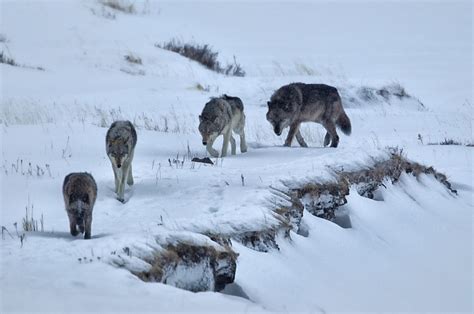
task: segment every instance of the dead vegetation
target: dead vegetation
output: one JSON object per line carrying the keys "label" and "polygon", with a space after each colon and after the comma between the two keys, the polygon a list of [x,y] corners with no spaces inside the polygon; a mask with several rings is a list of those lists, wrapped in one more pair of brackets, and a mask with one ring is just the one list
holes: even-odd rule
{"label": "dead vegetation", "polygon": [[138,56],[135,55],[131,53],[129,53],[123,57],[128,62],[133,64],[142,65],[142,59]]}
{"label": "dead vegetation", "polygon": [[[220,291],[224,289],[225,285],[233,282],[235,278],[237,254],[227,245],[223,245],[219,248],[215,246],[196,245],[182,242],[168,245],[165,250],[155,253],[152,259],[145,260],[151,265],[148,271],[134,273],[142,280],[148,282],[160,282],[195,292],[202,291]],[[198,278],[194,275],[188,275],[196,271],[200,274]]]}
{"label": "dead vegetation", "polygon": [[287,235],[291,227],[285,223],[287,222],[282,219],[281,224],[257,230],[247,230],[237,231],[227,234],[218,234],[210,232],[204,234],[215,242],[221,245],[231,247],[232,245],[232,241],[236,241],[253,250],[261,252],[268,252],[272,250],[280,250],[276,240],[276,239],[280,232],[283,232],[283,236]]}
{"label": "dead vegetation", "polygon": [[451,138],[450,139],[446,138],[442,141],[438,142],[431,142],[427,144],[430,145],[441,145],[452,146],[450,145],[457,146],[463,146],[472,147],[473,145],[473,143],[463,143],[459,141],[455,140]]}
{"label": "dead vegetation", "polygon": [[327,220],[334,221],[336,217],[335,213],[339,207],[347,203],[346,195],[349,195],[349,187],[354,186],[360,195],[367,198],[374,199],[377,190],[382,187],[385,187],[384,182],[389,182],[394,183],[398,182],[402,174],[411,174],[417,178],[423,174],[432,176],[454,194],[458,192],[453,188],[445,175],[436,171],[433,167],[428,167],[415,162],[410,161],[405,158],[402,151],[397,149],[393,149],[390,154],[390,158],[375,162],[372,166],[356,171],[335,171],[336,179],[330,182],[313,182],[305,184],[297,188],[289,188],[288,191],[283,191],[274,189],[274,194],[278,197],[280,201],[274,208],[275,213],[284,218],[295,232],[299,232],[302,217],[305,209],[313,215]]}
{"label": "dead vegetation", "polygon": [[99,2],[104,6],[108,7],[114,10],[122,12],[128,14],[132,14],[136,13],[136,10],[134,4],[129,2],[130,1],[122,0],[100,0]]}
{"label": "dead vegetation", "polygon": [[[22,230],[19,230],[19,226],[17,222],[13,223],[15,231],[16,237],[20,242],[20,247],[22,248],[26,240],[28,232],[44,232],[44,218],[42,213],[39,219],[35,218],[34,211],[34,205],[30,203],[29,197],[28,199],[28,203],[25,209],[25,215],[22,219],[21,224]],[[13,240],[16,238],[12,234],[7,227],[2,225],[1,227],[2,239],[5,240],[5,235],[7,235]]]}
{"label": "dead vegetation", "polygon": [[24,68],[37,70],[42,71],[44,71],[44,68],[42,67],[26,65],[17,63],[10,55],[10,57],[6,55],[7,54],[3,51],[1,52],[0,53],[0,64],[6,64],[11,66],[20,67]]}
{"label": "dead vegetation", "polygon": [[193,88],[199,91],[206,92],[210,92],[210,85],[203,86],[202,84],[198,83],[196,83]]}
{"label": "dead vegetation", "polygon": [[1,63],[13,66],[19,66],[15,61],[13,58],[9,57],[3,51],[1,52],[0,53],[0,63]]}
{"label": "dead vegetation", "polygon": [[375,190],[383,185],[383,180],[389,180],[393,183],[397,182],[403,173],[411,174],[418,178],[421,174],[432,175],[435,179],[441,183],[450,191],[455,194],[458,192],[452,188],[450,183],[445,175],[438,172],[432,167],[428,167],[415,162],[411,162],[404,157],[402,150],[393,150],[389,159],[387,160],[377,162],[370,168],[352,172],[340,172],[339,175],[351,184],[355,184],[358,185],[358,193],[362,196],[370,198],[373,198]]}
{"label": "dead vegetation", "polygon": [[39,220],[34,217],[34,206],[32,203],[31,206],[28,200],[28,204],[25,208],[25,215],[22,220],[22,225],[23,229],[25,232],[36,231],[44,232],[44,221],[43,214],[41,214],[41,216]]}
{"label": "dead vegetation", "polygon": [[210,45],[206,44],[188,43],[184,43],[177,39],[173,39],[168,42],[159,44],[155,44],[156,47],[174,52],[199,63],[208,69],[222,74],[241,77],[245,76],[245,72],[234,56],[233,63],[227,64],[226,66],[222,66],[218,60],[218,52],[214,51]]}

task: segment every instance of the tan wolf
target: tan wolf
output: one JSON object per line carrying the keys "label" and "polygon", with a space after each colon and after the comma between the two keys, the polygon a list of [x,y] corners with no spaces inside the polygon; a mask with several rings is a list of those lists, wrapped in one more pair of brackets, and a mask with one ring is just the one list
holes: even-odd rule
{"label": "tan wolf", "polygon": [[322,124],[327,132],[324,139],[324,147],[331,143],[331,147],[337,147],[339,142],[339,137],[336,131],[336,124],[348,136],[351,132],[351,123],[343,108],[339,94],[336,88],[327,85],[321,84],[292,83],[284,86],[275,91],[268,103],[268,111],[266,115],[267,120],[272,124],[275,133],[279,136],[284,128],[290,127],[284,146],[291,146],[292,141],[295,136],[301,147],[308,147],[300,132],[299,127],[302,122],[314,122]]}
{"label": "tan wolf", "polygon": [[91,239],[91,234],[92,212],[97,196],[97,186],[95,181],[91,174],[83,172],[84,173],[71,173],[66,176],[63,183],[63,195],[65,204],[65,208],[68,215],[70,226],[70,231],[71,235],[75,236],[78,234],[77,227],[78,226],[81,233],[84,233],[84,239]]}
{"label": "tan wolf", "polygon": [[133,124],[129,121],[114,121],[110,127],[106,135],[106,149],[107,155],[111,161],[115,179],[115,190],[118,200],[123,203],[125,202],[124,198],[125,182],[129,185],[133,185],[132,163],[134,155],[134,151],[137,141],[137,134]]}

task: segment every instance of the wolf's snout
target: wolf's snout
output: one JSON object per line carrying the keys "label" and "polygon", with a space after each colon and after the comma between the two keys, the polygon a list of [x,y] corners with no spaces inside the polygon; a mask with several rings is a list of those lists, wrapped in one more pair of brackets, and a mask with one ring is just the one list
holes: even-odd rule
{"label": "wolf's snout", "polygon": [[279,128],[275,128],[274,131],[276,135],[280,136],[282,132]]}
{"label": "wolf's snout", "polygon": [[119,162],[117,165],[117,168],[121,168],[121,164]]}
{"label": "wolf's snout", "polygon": [[207,144],[207,142],[206,141],[202,141],[202,143],[205,147]]}

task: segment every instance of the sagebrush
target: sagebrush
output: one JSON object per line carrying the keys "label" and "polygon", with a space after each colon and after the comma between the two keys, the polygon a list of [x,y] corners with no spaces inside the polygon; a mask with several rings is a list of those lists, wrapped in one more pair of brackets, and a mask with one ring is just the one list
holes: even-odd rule
{"label": "sagebrush", "polygon": [[100,3],[105,6],[115,10],[130,14],[136,13],[136,10],[134,4],[124,0],[101,0]]}
{"label": "sagebrush", "polygon": [[235,55],[234,58],[233,63],[222,66],[218,59],[218,52],[214,51],[210,45],[206,44],[188,43],[184,43],[175,39],[173,39],[168,42],[160,44],[155,44],[156,47],[168,50],[174,52],[199,63],[206,67],[206,68],[219,73],[232,76],[237,76],[241,77],[245,76],[245,72],[240,64],[236,60]]}

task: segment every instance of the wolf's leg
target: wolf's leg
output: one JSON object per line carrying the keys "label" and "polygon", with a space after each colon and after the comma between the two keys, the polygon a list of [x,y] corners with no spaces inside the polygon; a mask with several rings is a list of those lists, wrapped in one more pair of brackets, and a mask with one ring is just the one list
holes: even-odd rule
{"label": "wolf's leg", "polygon": [[330,147],[338,147],[339,137],[336,131],[336,127],[334,123],[334,122],[330,121],[332,122],[327,122],[323,124],[329,134],[330,134],[331,138],[331,143]]}
{"label": "wolf's leg", "polygon": [[126,182],[128,181],[128,176],[130,172],[130,167],[131,165],[130,160],[128,160],[123,163],[121,171],[122,175],[120,179],[120,181],[119,190],[117,194],[118,198],[117,199],[123,203],[124,203],[124,194]]}
{"label": "wolf's leg", "polygon": [[330,134],[328,133],[330,132],[327,132],[324,139],[324,146],[325,148],[328,144],[329,145],[331,138]]}
{"label": "wolf's leg", "polygon": [[117,200],[118,200],[123,203],[124,203],[124,195],[125,185],[129,169],[129,166],[125,163],[124,163],[118,173],[120,174],[118,179],[119,183],[117,193]]}
{"label": "wolf's leg", "polygon": [[[80,233],[83,234],[85,230],[84,224],[84,220],[80,220],[78,223]],[[76,220],[77,222],[77,219]]]}
{"label": "wolf's leg", "polygon": [[236,154],[236,142],[232,134],[232,132],[229,133],[231,133],[230,136],[231,150],[231,154],[234,155]]}
{"label": "wolf's leg", "polygon": [[134,184],[133,176],[132,171],[132,163],[134,155],[134,152],[132,148],[132,152],[129,157],[129,170],[127,176],[127,184],[131,186],[132,185]]}
{"label": "wolf's leg", "polygon": [[225,157],[227,154],[228,149],[228,145],[230,140],[232,130],[229,127],[224,133],[223,145],[222,150],[221,157]]}
{"label": "wolf's leg", "polygon": [[246,142],[244,130],[241,130],[240,135],[239,133],[240,137],[240,149],[242,153],[248,152],[247,151],[247,144]]}
{"label": "wolf's leg", "polygon": [[118,192],[119,180],[119,176],[118,171],[119,171],[115,166],[112,160],[113,159],[109,159],[111,160],[112,169],[114,174],[115,190],[115,194],[116,193]]}
{"label": "wolf's leg", "polygon": [[86,215],[85,220],[85,228],[84,239],[90,239],[91,237],[91,229],[92,217],[92,213]]}
{"label": "wolf's leg", "polygon": [[114,166],[113,168],[114,175],[115,187],[115,193],[119,192],[118,191],[119,184],[119,180],[117,172],[117,168],[116,170]]}
{"label": "wolf's leg", "polygon": [[299,123],[294,123],[290,125],[290,129],[286,140],[284,144],[284,146],[290,147],[294,137],[297,132],[299,128]]}
{"label": "wolf's leg", "polygon": [[301,147],[308,147],[307,143],[305,141],[300,132],[300,130],[298,130],[296,134],[296,138],[298,142]]}
{"label": "wolf's leg", "polygon": [[130,162],[130,165],[127,178],[127,184],[131,186],[132,185],[134,184],[133,176],[132,171],[132,165]]}
{"label": "wolf's leg", "polygon": [[212,147],[213,143],[214,143],[215,139],[211,141],[208,141],[207,143],[206,148],[208,152],[211,156],[216,158],[219,157],[219,152]]}
{"label": "wolf's leg", "polygon": [[76,220],[74,216],[70,214],[68,214],[69,221],[70,225],[70,232],[72,236],[76,236],[78,233],[77,228],[77,224]]}

